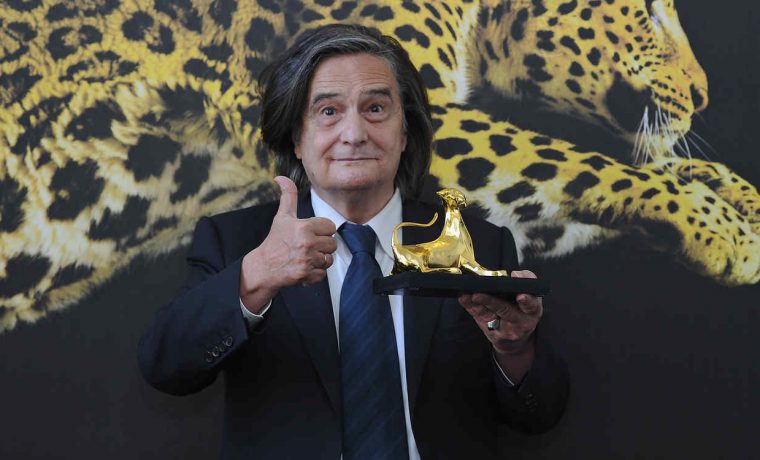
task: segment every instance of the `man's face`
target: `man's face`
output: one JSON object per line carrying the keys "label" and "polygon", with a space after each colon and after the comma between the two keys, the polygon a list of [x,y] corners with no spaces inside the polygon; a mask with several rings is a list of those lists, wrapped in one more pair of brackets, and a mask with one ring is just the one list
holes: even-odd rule
{"label": "man's face", "polygon": [[403,109],[396,80],[387,62],[381,58],[366,54],[332,56],[319,64],[311,80],[300,139],[295,146],[295,155],[301,160],[312,186],[319,195],[330,202],[331,198],[358,192],[389,199],[394,189],[394,180],[402,152],[406,145],[406,135],[403,128]]}

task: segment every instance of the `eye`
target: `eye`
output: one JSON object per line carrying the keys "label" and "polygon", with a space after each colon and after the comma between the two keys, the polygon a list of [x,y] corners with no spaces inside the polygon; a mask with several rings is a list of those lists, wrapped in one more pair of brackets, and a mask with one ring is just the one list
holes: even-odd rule
{"label": "eye", "polygon": [[381,113],[384,111],[384,107],[380,104],[373,104],[369,107],[369,111],[372,113]]}
{"label": "eye", "polygon": [[320,112],[322,115],[331,116],[335,115],[336,113],[336,111],[334,107],[324,107]]}

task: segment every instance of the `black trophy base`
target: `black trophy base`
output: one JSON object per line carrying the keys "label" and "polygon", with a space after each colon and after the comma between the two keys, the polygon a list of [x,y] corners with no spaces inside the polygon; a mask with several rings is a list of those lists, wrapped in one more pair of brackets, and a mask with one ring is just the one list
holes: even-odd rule
{"label": "black trophy base", "polygon": [[375,293],[389,295],[408,295],[434,297],[457,297],[463,293],[486,293],[496,296],[513,299],[518,293],[527,293],[539,296],[544,296],[550,292],[549,280],[539,279],[483,276],[467,274],[404,272],[396,275],[375,279],[373,287]]}

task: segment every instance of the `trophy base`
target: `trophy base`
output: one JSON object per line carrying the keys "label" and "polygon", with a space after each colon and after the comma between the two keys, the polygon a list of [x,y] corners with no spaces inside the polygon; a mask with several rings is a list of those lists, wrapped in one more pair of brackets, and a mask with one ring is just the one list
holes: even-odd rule
{"label": "trophy base", "polygon": [[527,293],[539,296],[544,296],[550,292],[549,280],[540,279],[501,277],[496,277],[467,274],[404,272],[396,275],[375,279],[373,285],[375,294],[393,295],[408,295],[434,297],[457,297],[463,293],[485,293],[501,297],[512,299],[519,293]]}

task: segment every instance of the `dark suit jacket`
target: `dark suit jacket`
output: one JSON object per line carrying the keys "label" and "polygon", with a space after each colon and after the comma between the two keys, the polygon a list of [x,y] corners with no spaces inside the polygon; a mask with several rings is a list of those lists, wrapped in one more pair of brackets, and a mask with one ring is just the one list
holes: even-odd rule
{"label": "dark suit jacket", "polygon": [[[306,287],[296,286],[280,290],[261,324],[249,332],[239,306],[239,276],[242,257],[265,239],[277,209],[277,202],[199,220],[188,259],[190,266],[187,282],[175,300],[160,310],[140,341],[138,361],[145,378],[158,390],[178,395],[196,392],[212,383],[221,370],[225,377],[225,408],[222,453],[223,458],[321,458],[338,460],[341,452],[341,408],[339,359],[333,313],[327,281]],[[506,423],[519,431],[542,432],[555,424],[564,409],[568,391],[566,368],[542,334],[538,334],[537,354],[533,367],[517,389],[510,387],[496,370],[487,339],[455,299],[405,297],[404,304],[406,363],[410,410],[415,438],[422,458],[496,458],[497,423]],[[517,261],[513,238],[508,231],[476,218],[465,218],[475,244],[477,261],[490,268],[515,268]],[[404,203],[403,221],[428,222],[437,208],[417,203]],[[403,234],[405,243],[433,240],[440,232],[440,226],[429,229],[413,229]],[[298,212],[300,218],[314,216],[309,200],[300,201]]]}

